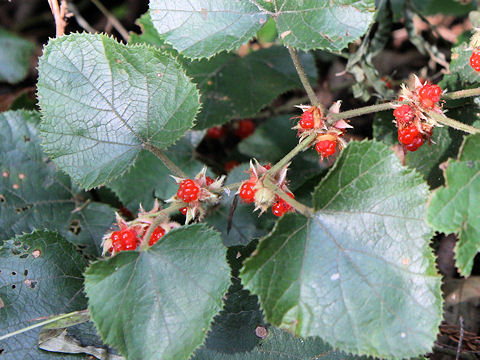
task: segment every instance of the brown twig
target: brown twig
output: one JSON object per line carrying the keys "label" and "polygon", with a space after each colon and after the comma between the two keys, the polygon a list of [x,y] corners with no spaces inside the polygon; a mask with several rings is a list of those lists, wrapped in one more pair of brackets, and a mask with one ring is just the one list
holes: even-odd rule
{"label": "brown twig", "polygon": [[117,18],[110,12],[105,7],[99,0],[91,0],[94,5],[99,9],[118,32],[127,43],[129,40],[129,36],[128,32]]}
{"label": "brown twig", "polygon": [[58,0],[48,0],[49,5],[55,21],[56,27],[56,37],[62,36],[65,32],[65,28],[67,24],[66,19],[68,5],[66,0],[61,0],[61,4],[59,6]]}

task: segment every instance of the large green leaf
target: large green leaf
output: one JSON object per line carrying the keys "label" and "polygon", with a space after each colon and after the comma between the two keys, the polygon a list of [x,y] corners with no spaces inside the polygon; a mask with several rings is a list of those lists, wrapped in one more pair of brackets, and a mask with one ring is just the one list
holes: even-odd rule
{"label": "large green leaf", "polygon": [[39,62],[38,93],[43,122],[42,127],[45,148],[59,168],[66,172],[83,187],[90,188],[101,185],[116,178],[130,168],[145,144],[151,144],[161,149],[170,146],[191,127],[199,107],[199,96],[196,88],[173,57],[145,45],[125,46],[106,36],[97,34],[74,34],[50,40]]}
{"label": "large green leaf", "polygon": [[[74,247],[57,233],[45,231],[37,231],[30,234],[23,235],[11,240],[4,241],[0,249],[0,336],[34,324],[34,320],[41,318],[86,308],[86,302],[81,290],[83,281],[82,272],[86,264],[80,255],[75,251]],[[55,358],[72,360],[73,356],[48,353],[37,349],[37,339],[39,328],[0,341],[0,358],[5,359],[18,359],[45,360]]]}
{"label": "large green leaf", "polygon": [[310,338],[304,339],[298,338],[287,332],[271,326],[268,330],[268,334],[267,338],[251,351],[247,352],[231,354],[227,354],[204,348],[200,349],[191,360],[293,360],[321,360],[325,359],[332,360],[360,360],[361,358],[338,351],[333,349],[319,338]]}
{"label": "large green leaf", "polygon": [[255,256],[247,260],[241,274],[243,285],[259,297],[267,320],[275,325],[291,329],[301,336],[319,336],[338,349],[356,354],[398,359],[411,357],[431,350],[442,316],[441,282],[435,268],[433,254],[427,243],[432,233],[424,221],[428,189],[419,175],[401,165],[394,153],[382,144],[374,142],[352,142],[342,153],[335,166],[317,187],[314,193],[315,214],[310,218],[295,214],[285,215],[277,224],[272,233],[261,241]]}
{"label": "large green leaf", "polygon": [[[146,43],[166,50],[177,56],[187,73],[198,86],[202,94],[202,111],[198,114],[196,127],[202,129],[223,124],[232,119],[246,118],[254,115],[281,94],[289,90],[302,86],[287,50],[281,46],[274,46],[249,53],[243,57],[233,54],[223,53],[211,58],[192,62],[190,59],[186,59],[165,44],[163,37],[154,28],[148,14],[144,14],[138,21],[143,30],[141,35],[132,34],[131,43]],[[305,53],[300,53],[300,59],[307,75],[312,82],[316,82],[317,74],[313,56]]]}
{"label": "large green leaf", "polygon": [[[445,173],[446,186],[438,189],[433,194],[428,210],[428,220],[436,230],[447,233],[454,233],[458,234],[459,240],[455,248],[455,253],[456,265],[462,275],[467,276],[471,274],[475,256],[480,250],[480,206],[478,205],[480,200],[480,161],[476,161],[469,160],[449,163]],[[476,156],[478,160],[478,153]]]}
{"label": "large green leaf", "polygon": [[26,77],[30,64],[30,58],[34,49],[34,44],[31,42],[0,28],[0,47],[3,51],[0,51],[0,82],[5,81],[11,83],[16,83],[22,80]]}
{"label": "large green leaf", "polygon": [[96,255],[101,253],[99,246],[102,236],[108,229],[114,220],[114,210],[107,205],[92,202],[85,204],[86,198],[82,199],[68,177],[57,171],[55,167],[42,151],[41,142],[36,125],[41,118],[37,112],[13,111],[0,113],[0,223],[0,240],[10,238],[17,234],[45,228],[58,231],[68,240],[83,249],[86,254]]}
{"label": "large green leaf", "polygon": [[209,57],[225,50],[229,51],[237,48],[251,39],[266,21],[272,16],[276,21],[278,31],[284,44],[304,50],[321,49],[335,51],[345,48],[349,42],[356,40],[365,33],[373,19],[375,7],[375,0],[337,0],[320,2],[316,0],[305,0],[300,2],[295,0],[281,0],[272,2],[265,0],[252,1],[248,0],[234,0],[230,1],[182,0],[173,2],[165,0],[150,0],[150,12],[154,26],[174,48],[184,55],[191,58],[200,58]]}
{"label": "large green leaf", "polygon": [[110,259],[93,263],[85,273],[85,290],[89,299],[89,308],[93,319],[104,341],[117,349],[129,358],[150,359],[186,359],[203,341],[213,318],[222,308],[222,299],[230,283],[230,273],[226,258],[226,248],[222,245],[219,234],[203,225],[192,225],[171,231],[152,247],[143,252],[123,252]]}
{"label": "large green leaf", "polygon": [[[151,208],[155,198],[166,199],[173,195],[178,189],[178,184],[169,176],[171,172],[156,156],[148,152],[143,152],[139,156],[134,165],[128,173],[110,183],[109,187],[114,191],[125,206],[133,211],[138,209],[140,202],[146,210]],[[198,173],[202,168],[203,164],[194,158],[194,148],[188,138],[182,138],[179,142],[165,151],[166,156],[184,171],[188,175],[192,177]]]}

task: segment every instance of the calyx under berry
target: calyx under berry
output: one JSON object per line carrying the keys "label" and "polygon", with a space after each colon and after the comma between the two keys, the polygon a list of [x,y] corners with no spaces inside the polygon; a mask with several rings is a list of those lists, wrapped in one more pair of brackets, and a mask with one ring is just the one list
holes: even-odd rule
{"label": "calyx under berry", "polygon": [[[247,203],[255,203],[255,210],[260,210],[260,215],[275,203],[279,201],[277,196],[271,188],[265,186],[264,182],[266,174],[271,168],[270,164],[263,165],[259,164],[257,160],[250,161],[250,167],[249,171],[250,175],[249,179],[242,183],[237,192],[237,193],[242,200]],[[288,188],[286,176],[289,164],[284,167],[275,174],[270,175],[270,179],[275,186],[288,194],[292,194]]]}
{"label": "calyx under berry", "polygon": [[430,110],[443,115],[442,107],[439,103],[442,93],[442,89],[437,85],[426,82],[421,82],[415,75],[413,89],[409,89],[403,84],[399,100],[408,104],[399,104],[393,112],[398,130],[398,140],[403,146],[404,151],[415,151],[427,141],[431,144],[431,137],[434,126],[440,126],[429,114]]}

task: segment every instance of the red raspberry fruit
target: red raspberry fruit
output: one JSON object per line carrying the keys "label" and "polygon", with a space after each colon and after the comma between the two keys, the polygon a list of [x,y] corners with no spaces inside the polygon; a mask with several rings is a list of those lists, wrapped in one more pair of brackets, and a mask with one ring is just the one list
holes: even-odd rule
{"label": "red raspberry fruit", "polygon": [[[272,212],[275,216],[279,217],[283,216],[283,214],[291,210],[292,208],[293,207],[281,198],[277,197],[278,199],[276,203],[272,206]],[[287,195],[293,199],[295,198],[293,194],[291,193],[287,193]]]}
{"label": "red raspberry fruit", "polygon": [[256,183],[250,182],[247,182],[243,183],[240,189],[239,195],[241,199],[247,203],[253,203],[256,191],[254,188],[255,184]]}
{"label": "red raspberry fruit", "polygon": [[161,227],[156,227],[151,236],[149,240],[149,246],[151,246],[155,244],[159,239],[165,235],[165,230]]}
{"label": "red raspberry fruit", "polygon": [[213,184],[215,180],[210,177],[207,176],[206,179],[206,185],[208,186],[212,184],[212,182]]}
{"label": "red raspberry fruit", "polygon": [[184,207],[178,210],[184,215],[186,215],[188,210],[188,208],[186,207]]}
{"label": "red raspberry fruit", "polygon": [[238,127],[235,131],[235,135],[240,138],[243,139],[251,135],[255,130],[255,125],[253,121],[249,119],[245,119],[238,122]]}
{"label": "red raspberry fruit", "polygon": [[474,50],[470,58],[470,65],[475,71],[480,72],[480,51],[476,51]]}
{"label": "red raspberry fruit", "polygon": [[427,85],[423,85],[419,92],[420,101],[424,107],[430,108],[433,107],[434,103],[438,102],[442,93],[442,92],[441,88],[437,85],[432,84],[425,84]]}
{"label": "red raspberry fruit", "polygon": [[398,138],[399,142],[405,145],[411,144],[415,139],[419,133],[419,131],[416,125],[412,124],[407,127],[402,129],[398,129]]}
{"label": "red raspberry fruit", "polygon": [[397,108],[393,111],[393,114],[397,121],[397,123],[404,124],[406,124],[413,120],[414,116],[414,110],[408,105],[404,104]]}
{"label": "red raspberry fruit", "polygon": [[127,250],[135,250],[137,246],[137,239],[136,232],[131,229],[123,229],[125,230],[116,231],[112,233],[111,237],[113,250],[116,252]]}
{"label": "red raspberry fruit", "polygon": [[218,126],[210,128],[209,128],[206,133],[207,137],[214,139],[218,139],[222,137],[225,133],[226,132],[224,127]]}
{"label": "red raspberry fruit", "polygon": [[332,140],[323,140],[318,142],[315,146],[316,151],[324,158],[330,156],[334,154],[336,150],[336,141]]}
{"label": "red raspberry fruit", "polygon": [[301,116],[299,123],[300,127],[301,127],[306,130],[311,129],[314,127],[314,119],[313,112],[311,111],[305,111]]}
{"label": "red raspberry fruit", "polygon": [[283,216],[283,215],[285,212],[283,204],[280,202],[276,202],[272,207],[272,212],[275,216],[279,217]]}
{"label": "red raspberry fruit", "polygon": [[189,202],[194,201],[198,199],[199,191],[200,191],[199,187],[195,184],[193,180],[189,179],[188,179],[181,181],[179,188],[177,192],[177,196],[183,201],[188,203]]}
{"label": "red raspberry fruit", "polygon": [[404,148],[409,151],[415,151],[420,147],[423,145],[424,141],[422,134],[418,134],[413,140],[410,144],[405,145]]}

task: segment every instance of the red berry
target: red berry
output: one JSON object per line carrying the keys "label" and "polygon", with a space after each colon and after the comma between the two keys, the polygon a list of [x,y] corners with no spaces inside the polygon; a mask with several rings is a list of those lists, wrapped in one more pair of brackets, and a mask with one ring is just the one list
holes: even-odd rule
{"label": "red berry", "polygon": [[404,124],[408,123],[413,120],[414,116],[414,112],[412,108],[408,105],[404,104],[397,108],[393,111],[393,114],[396,119],[398,123]]}
{"label": "red berry", "polygon": [[405,145],[404,148],[409,151],[415,151],[420,147],[423,145],[424,141],[422,134],[418,134],[413,140],[410,144]]}
{"label": "red berry", "polygon": [[411,144],[415,139],[419,133],[419,131],[416,125],[415,124],[411,124],[411,125],[405,128],[401,129],[398,130],[398,138],[399,142],[405,145]]}
{"label": "red berry", "polygon": [[214,139],[218,139],[222,137],[225,133],[225,128],[220,126],[216,126],[216,127],[209,128],[206,133],[207,137]]}
{"label": "red berry", "polygon": [[285,213],[285,210],[283,204],[279,201],[275,203],[274,203],[272,207],[272,212],[275,216],[280,217]]}
{"label": "red berry", "polygon": [[207,176],[206,179],[206,185],[208,186],[212,184],[212,182],[213,184],[215,180],[210,177]]}
{"label": "red berry", "polygon": [[226,172],[230,172],[231,170],[241,164],[239,162],[235,160],[230,160],[232,161],[229,161],[224,164],[224,168]]}
{"label": "red berry", "polygon": [[470,58],[470,65],[475,71],[480,72],[480,52],[474,50]]}
{"label": "red berry", "polygon": [[165,235],[165,230],[161,227],[156,227],[151,236],[149,240],[149,246],[151,246],[155,244],[159,239]]}
{"label": "red berry", "polygon": [[262,166],[267,170],[270,170],[272,166],[270,165],[272,164],[266,164]]}
{"label": "red berry", "polygon": [[238,126],[236,130],[235,131],[235,135],[240,138],[243,139],[251,135],[255,130],[255,125],[253,121],[249,119],[245,119],[238,122]]}
{"label": "red berry", "polygon": [[332,155],[335,153],[336,149],[336,141],[332,140],[323,140],[318,142],[315,146],[316,151],[323,157],[327,157]]}
{"label": "red berry", "polygon": [[189,179],[188,179],[181,181],[179,188],[177,192],[177,196],[183,201],[188,203],[189,202],[194,201],[198,199],[199,191],[200,191],[199,187],[195,184],[193,180]]}
{"label": "red berry", "polygon": [[188,210],[188,208],[186,207],[184,207],[178,210],[184,215],[186,215]]}
{"label": "red berry", "polygon": [[137,237],[135,231],[129,228],[122,230],[113,232],[111,236],[112,243],[112,247],[115,252],[126,250],[135,250],[137,246]]}
{"label": "red berry", "polygon": [[423,106],[429,108],[433,107],[433,104],[439,101],[441,96],[442,92],[441,88],[437,85],[433,84],[425,84],[427,85],[423,85],[421,89],[419,90],[419,94],[420,100]]}
{"label": "red berry", "polygon": [[241,199],[245,201],[247,203],[252,203],[254,200],[256,189],[254,189],[255,183],[251,182],[246,182],[244,183],[243,183],[240,189],[239,195]]}
{"label": "red berry", "polygon": [[313,112],[311,111],[305,111],[301,116],[301,118],[299,122],[300,127],[301,127],[304,129],[312,129],[314,126],[314,119]]}

